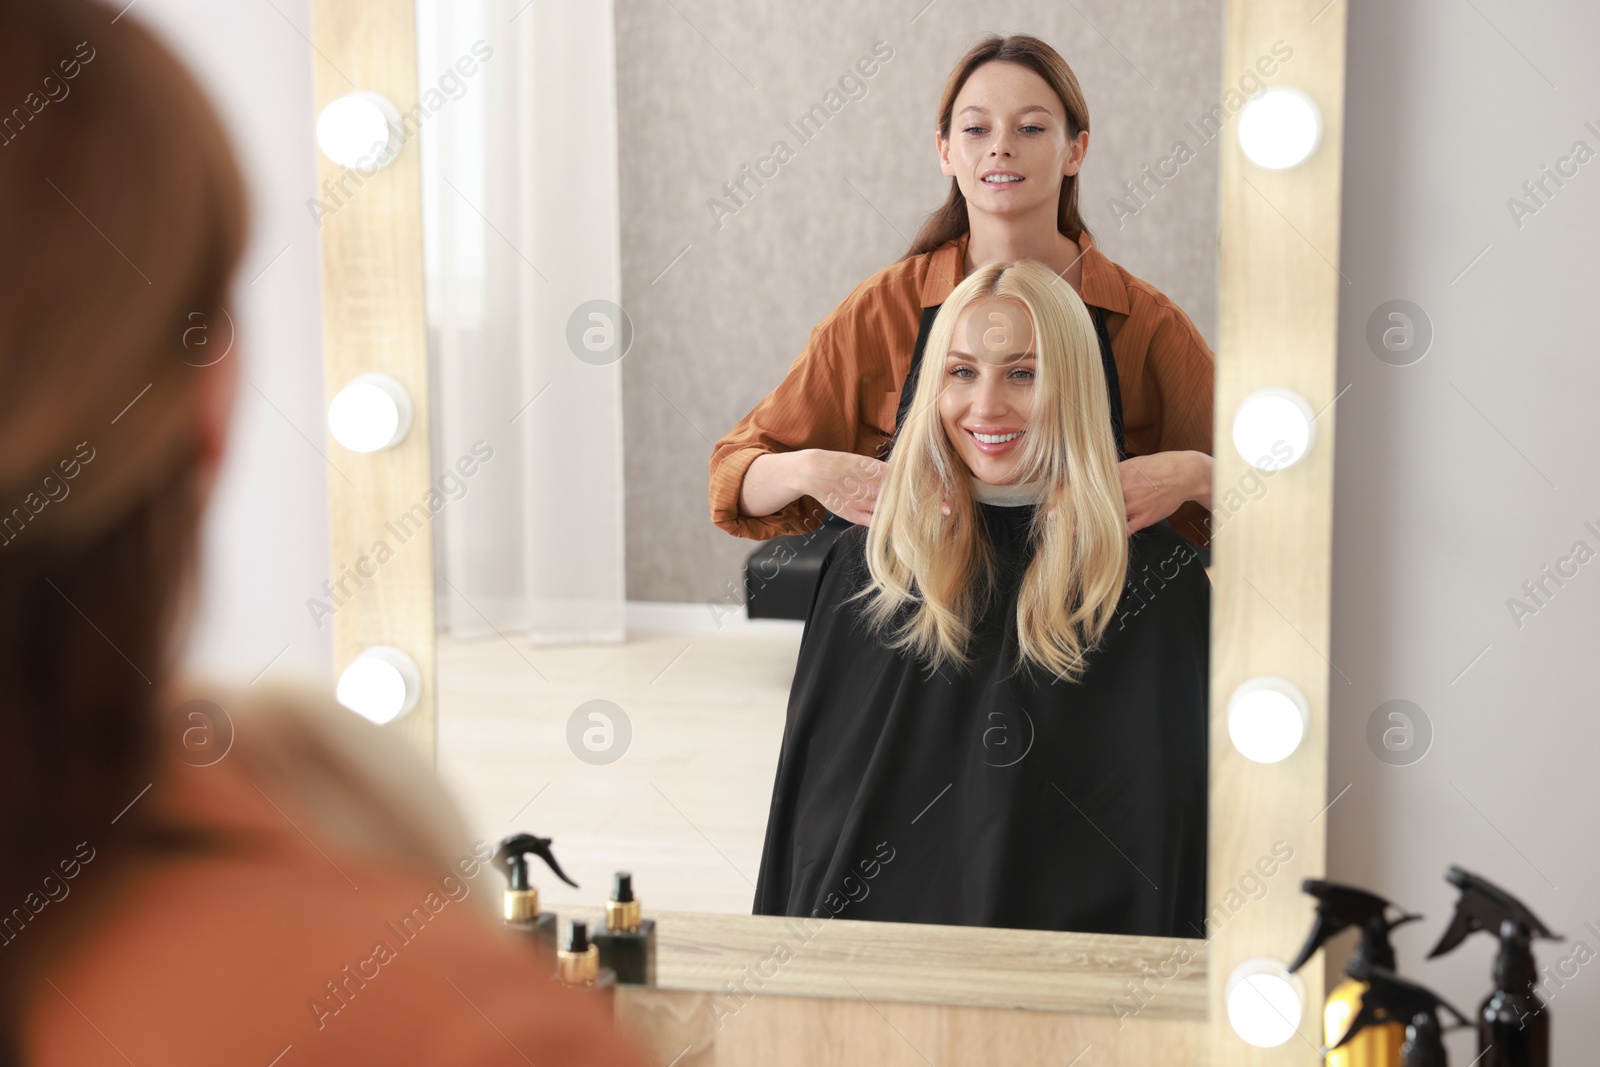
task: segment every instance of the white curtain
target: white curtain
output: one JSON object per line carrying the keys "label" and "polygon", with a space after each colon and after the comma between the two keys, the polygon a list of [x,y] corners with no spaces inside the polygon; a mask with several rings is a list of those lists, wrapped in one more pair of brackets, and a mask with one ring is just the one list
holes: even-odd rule
{"label": "white curtain", "polygon": [[[619,641],[624,637],[621,363],[578,357],[569,341],[569,320],[593,300],[620,304],[613,12],[611,3],[583,0],[417,0],[420,102],[431,110],[421,124],[422,167],[427,314],[432,370],[434,484],[446,501],[433,519],[437,550],[436,605],[440,630],[457,636],[522,635],[536,642]],[[579,317],[584,328],[594,325],[590,306]]]}

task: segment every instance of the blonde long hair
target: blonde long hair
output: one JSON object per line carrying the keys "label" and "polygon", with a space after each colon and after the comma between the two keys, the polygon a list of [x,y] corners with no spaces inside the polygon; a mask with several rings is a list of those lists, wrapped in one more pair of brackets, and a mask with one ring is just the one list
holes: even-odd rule
{"label": "blonde long hair", "polygon": [[[1011,299],[1026,308],[1034,327],[1036,363],[1031,414],[1019,458],[1020,481],[1043,479],[1046,488],[1029,527],[1031,558],[1021,584],[1016,617],[1020,656],[1014,670],[1027,662],[1071,683],[1084,673],[1084,656],[1097,645],[1115,614],[1128,567],[1128,535],[1105,379],[1096,331],[1076,290],[1041,263],[1026,260],[984,265],[964,280],[943,304],[932,325],[912,401],[883,478],[864,549],[871,582],[851,599],[865,599],[863,613],[870,629],[894,648],[905,648],[929,663],[930,674],[948,662],[966,668],[973,628],[995,590],[997,562],[971,492],[969,471],[945,432],[937,405],[945,384],[944,367],[959,316],[972,303],[986,299]],[[887,628],[909,607],[910,615],[891,635]]]}

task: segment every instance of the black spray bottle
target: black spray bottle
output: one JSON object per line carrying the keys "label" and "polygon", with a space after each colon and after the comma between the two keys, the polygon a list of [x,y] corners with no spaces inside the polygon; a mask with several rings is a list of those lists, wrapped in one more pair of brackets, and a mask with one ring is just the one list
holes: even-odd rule
{"label": "black spray bottle", "polygon": [[1477,1019],[1480,1055],[1473,1067],[1548,1067],[1550,1060],[1550,1015],[1533,989],[1536,978],[1536,966],[1530,943],[1536,937],[1563,941],[1562,935],[1552,933],[1519,899],[1485,879],[1452,865],[1445,878],[1461,890],[1451,924],[1427,958],[1434,958],[1453,950],[1475,931],[1487,931],[1499,938],[1501,947],[1495,963],[1495,989],[1480,1006]]}
{"label": "black spray bottle", "polygon": [[1368,985],[1356,975],[1358,969],[1370,965],[1394,972],[1396,958],[1388,935],[1395,927],[1423,916],[1407,913],[1390,920],[1385,912],[1394,905],[1385,899],[1363,890],[1318,879],[1303,880],[1302,891],[1317,899],[1316,919],[1308,938],[1288,970],[1297,971],[1330,939],[1353,925],[1362,931],[1357,948],[1345,971],[1347,977],[1330,991],[1324,1009],[1324,1042],[1333,1048],[1326,1054],[1325,1067],[1399,1067],[1408,1018],[1395,1018],[1368,1026],[1353,1041],[1347,1036]]}
{"label": "black spray bottle", "polygon": [[1399,1051],[1401,1067],[1447,1067],[1448,1061],[1437,1012],[1442,1007],[1455,1016],[1459,1027],[1470,1026],[1469,1021],[1454,1007],[1426,987],[1401,979],[1388,969],[1364,961],[1352,965],[1351,976],[1364,984],[1361,1007],[1351,1025],[1337,1046],[1325,1051],[1329,1054],[1376,1026],[1397,1022],[1405,1023],[1405,1035]]}
{"label": "black spray bottle", "polygon": [[606,915],[604,923],[592,934],[592,941],[598,947],[600,965],[615,970],[619,984],[654,985],[656,981],[655,964],[655,920],[642,917],[641,904],[634,892],[630,872],[620,871],[615,873],[611,897],[605,903]]}
{"label": "black spray bottle", "polygon": [[507,876],[508,884],[503,896],[503,916],[508,926],[530,935],[541,948],[552,956],[557,956],[557,913],[540,911],[539,892],[530,879],[530,856],[540,857],[562,881],[575,888],[579,887],[562,870],[550,848],[553,840],[520,833],[503,839],[492,858]]}

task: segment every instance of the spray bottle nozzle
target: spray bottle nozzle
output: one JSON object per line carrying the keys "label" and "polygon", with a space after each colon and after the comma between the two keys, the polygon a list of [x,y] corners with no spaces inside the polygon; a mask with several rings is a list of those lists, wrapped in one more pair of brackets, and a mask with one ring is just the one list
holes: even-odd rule
{"label": "spray bottle nozzle", "polygon": [[[1383,898],[1361,889],[1317,879],[1305,879],[1301,890],[1318,899],[1316,920],[1305,944],[1289,967],[1290,972],[1298,970],[1331,938],[1350,926],[1359,926],[1362,932],[1360,945],[1350,967],[1360,960],[1392,970],[1395,964],[1394,952],[1388,936],[1390,931],[1401,924],[1423,918],[1416,914],[1404,914],[1392,920],[1387,917],[1386,910],[1394,905]],[[1354,976],[1348,966],[1346,972]]]}
{"label": "spray bottle nozzle", "polygon": [[1345,1046],[1359,1032],[1369,1027],[1394,1021],[1411,1026],[1411,1044],[1419,1049],[1414,1058],[1408,1057],[1406,1064],[1444,1063],[1437,1013],[1441,1007],[1455,1017],[1457,1026],[1471,1026],[1463,1014],[1430,989],[1400,978],[1390,969],[1376,965],[1367,960],[1351,961],[1350,976],[1368,984],[1361,996],[1361,1007],[1338,1042],[1323,1053]]}
{"label": "spray bottle nozzle", "polygon": [[1528,939],[1539,938],[1564,940],[1564,936],[1553,933],[1519,899],[1487,880],[1456,866],[1450,866],[1445,879],[1461,890],[1452,921],[1438,943],[1428,955],[1430,959],[1451,951],[1475,931],[1486,930],[1501,939],[1503,954],[1510,943],[1504,929],[1505,921],[1511,920],[1525,931]]}
{"label": "spray bottle nozzle", "polygon": [[518,833],[502,840],[493,857],[494,862],[505,871],[511,890],[529,890],[533,888],[529,866],[529,855],[535,855],[542,859],[561,880],[576,889],[578,885],[565,874],[550,849],[553,839],[536,837],[525,833]]}

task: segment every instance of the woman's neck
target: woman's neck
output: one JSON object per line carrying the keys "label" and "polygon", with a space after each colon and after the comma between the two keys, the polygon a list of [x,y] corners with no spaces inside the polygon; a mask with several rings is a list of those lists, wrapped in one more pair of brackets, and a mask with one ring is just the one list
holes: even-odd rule
{"label": "woman's neck", "polygon": [[1046,227],[1021,227],[987,219],[981,215],[973,215],[973,227],[968,238],[964,271],[968,275],[979,266],[989,263],[1031,259],[1048,266],[1077,290],[1081,288],[1081,264],[1082,250],[1074,239],[1058,232],[1053,223]]}

